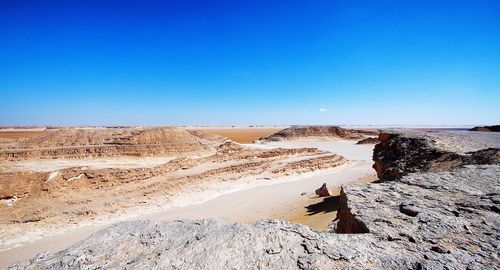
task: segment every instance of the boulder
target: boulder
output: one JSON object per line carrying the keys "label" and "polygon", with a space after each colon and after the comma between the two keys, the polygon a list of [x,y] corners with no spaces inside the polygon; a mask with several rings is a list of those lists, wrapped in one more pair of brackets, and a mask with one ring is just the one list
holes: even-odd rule
{"label": "boulder", "polygon": [[330,194],[328,189],[326,185],[326,183],[322,183],[324,184],[319,188],[315,190],[316,195],[318,195],[320,197],[324,197],[331,196],[331,194]]}

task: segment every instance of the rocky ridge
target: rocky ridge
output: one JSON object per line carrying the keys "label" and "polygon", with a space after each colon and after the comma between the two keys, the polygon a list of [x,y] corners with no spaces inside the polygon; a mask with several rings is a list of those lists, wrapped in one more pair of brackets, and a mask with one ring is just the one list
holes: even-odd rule
{"label": "rocky ridge", "polygon": [[492,132],[500,132],[500,125],[495,125],[491,126],[477,126],[469,130],[471,131],[475,131]]}
{"label": "rocky ridge", "polygon": [[397,179],[406,174],[414,172],[431,172],[446,171],[463,165],[474,164],[496,164],[500,163],[500,134],[496,133],[480,133],[464,131],[462,132],[429,132],[410,130],[388,130],[380,133],[379,137],[380,143],[375,146],[373,157],[374,163],[373,168],[375,169],[380,180],[385,181]]}
{"label": "rocky ridge", "polygon": [[26,139],[8,140],[0,141],[0,160],[11,160],[49,158],[73,158],[127,155],[137,156],[160,155],[207,151],[211,149],[210,145],[199,136],[204,136],[204,134],[191,133],[183,129],[172,127],[167,127],[163,128],[96,128],[90,129],[66,128],[50,130],[45,131],[42,135]]}
{"label": "rocky ridge", "polygon": [[301,139],[322,138],[326,138],[357,139],[361,139],[368,135],[374,135],[378,134],[377,132],[361,130],[346,129],[336,126],[292,126],[294,127],[287,128],[277,132],[269,136],[259,139],[262,141],[275,141],[292,140]]}

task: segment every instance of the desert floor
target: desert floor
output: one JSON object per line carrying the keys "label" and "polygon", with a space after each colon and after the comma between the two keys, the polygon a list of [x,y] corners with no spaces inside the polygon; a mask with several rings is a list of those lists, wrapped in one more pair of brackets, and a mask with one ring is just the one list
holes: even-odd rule
{"label": "desert floor", "polygon": [[251,143],[258,139],[275,133],[278,131],[283,129],[283,127],[192,127],[188,129],[195,130],[201,130],[207,133],[212,134],[223,136],[228,138],[236,142],[241,143]]}
{"label": "desert floor", "polygon": [[[252,147],[269,148],[281,147],[285,148],[314,147],[340,154],[351,161],[346,164],[329,170],[303,174],[298,176],[286,176],[274,179],[255,181],[243,181],[229,184],[232,186],[206,186],[178,196],[172,203],[170,207],[160,211],[135,213],[124,219],[112,220],[104,224],[86,224],[74,229],[63,231],[33,239],[17,246],[3,247],[0,251],[0,269],[15,262],[31,258],[41,252],[53,252],[66,247],[79,240],[86,238],[94,232],[116,222],[133,219],[154,219],[161,220],[184,219],[219,218],[232,222],[251,222],[261,219],[283,219],[308,225],[317,230],[326,230],[329,223],[335,218],[339,188],[342,184],[357,182],[366,182],[375,180],[374,170],[371,168],[373,145],[356,145],[356,141],[338,140],[319,141],[315,140],[301,140],[303,141],[275,142],[260,144],[245,144]],[[326,182],[333,196],[325,199],[316,197],[314,191]],[[241,142],[248,140],[250,132],[238,136]],[[262,132],[258,135],[254,131],[251,141],[266,134]],[[225,129],[219,129],[222,135],[230,137]],[[275,131],[267,130],[270,134]]]}
{"label": "desert floor", "polygon": [[12,129],[7,128],[5,129],[0,129],[0,138],[29,138],[37,136],[42,134],[46,130],[43,128],[36,128],[20,130],[21,129],[16,129],[12,128]]}

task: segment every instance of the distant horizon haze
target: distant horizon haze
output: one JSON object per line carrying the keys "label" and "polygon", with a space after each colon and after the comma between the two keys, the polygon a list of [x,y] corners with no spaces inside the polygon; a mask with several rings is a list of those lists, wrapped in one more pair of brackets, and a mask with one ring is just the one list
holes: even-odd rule
{"label": "distant horizon haze", "polygon": [[29,125],[90,126],[133,125],[215,126],[224,125],[402,125],[467,126],[500,124],[500,1],[489,0],[397,1],[209,1],[54,1],[0,1],[0,126]]}

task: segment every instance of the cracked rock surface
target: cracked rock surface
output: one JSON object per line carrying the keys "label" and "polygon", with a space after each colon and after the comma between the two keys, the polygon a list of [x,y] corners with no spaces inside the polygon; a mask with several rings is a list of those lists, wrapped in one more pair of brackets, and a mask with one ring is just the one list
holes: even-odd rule
{"label": "cracked rock surface", "polygon": [[[11,269],[46,269],[50,268],[61,269],[155,269],[298,269],[341,268],[347,265],[363,265],[368,262],[369,252],[383,252],[382,247],[371,247],[371,242],[360,238],[374,239],[370,236],[354,236],[315,232],[304,226],[281,221],[263,221],[252,224],[228,224],[221,220],[204,220],[202,221],[181,221],[161,222],[145,221],[121,223],[99,232],[67,249],[51,255],[43,254],[30,261],[17,265]],[[359,243],[348,248],[353,241]]]}
{"label": "cracked rock surface", "polygon": [[[343,186],[341,202],[343,200],[336,224],[337,231],[341,233],[368,233],[374,235],[380,244],[394,243],[398,245],[397,254],[406,254],[414,261],[416,268],[435,269],[498,269],[500,244],[500,165],[475,165],[456,169],[448,172],[417,174],[410,174],[402,178],[397,182],[393,181],[377,184]],[[348,222],[356,222],[365,225],[364,230],[353,230]]]}
{"label": "cracked rock surface", "polygon": [[388,181],[395,180],[409,173],[447,171],[464,165],[485,164],[500,164],[500,133],[477,132],[463,131],[443,131],[427,132],[415,130],[384,130],[379,135],[380,143],[375,146],[373,157],[374,163],[373,167],[376,171],[378,176],[381,181]]}

